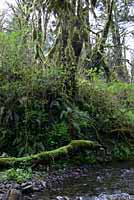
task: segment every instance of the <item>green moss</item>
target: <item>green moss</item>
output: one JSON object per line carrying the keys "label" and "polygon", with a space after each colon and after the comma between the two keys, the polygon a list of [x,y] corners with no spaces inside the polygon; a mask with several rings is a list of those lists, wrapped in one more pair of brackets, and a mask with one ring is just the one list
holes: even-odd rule
{"label": "green moss", "polygon": [[80,140],[74,140],[69,144],[67,145],[54,150],[42,152],[31,156],[16,158],[8,157],[10,158],[0,158],[0,167],[6,168],[9,167],[18,166],[23,164],[26,165],[37,165],[41,163],[49,164],[53,161],[55,161],[61,158],[63,158],[70,154],[77,149],[91,149],[98,148],[100,145],[97,143],[92,141]]}
{"label": "green moss", "polygon": [[[0,167],[3,168],[11,168],[15,167],[19,168],[23,166],[28,166],[32,167],[37,166],[40,164],[43,164],[47,166],[55,164],[61,161],[64,163],[69,163],[71,160],[71,164],[75,164],[80,165],[78,164],[84,163],[88,164],[90,163],[94,164],[97,163],[96,153],[95,149],[98,149],[98,152],[100,146],[97,142],[85,140],[73,140],[67,145],[54,150],[49,151],[45,151],[34,155],[23,157],[17,158],[13,157],[5,158],[0,158]],[[112,159],[115,160],[133,160],[134,158],[134,147],[123,143],[117,143],[119,144],[115,144],[115,146],[111,152]],[[104,160],[102,158],[102,162],[105,162],[105,157]]]}

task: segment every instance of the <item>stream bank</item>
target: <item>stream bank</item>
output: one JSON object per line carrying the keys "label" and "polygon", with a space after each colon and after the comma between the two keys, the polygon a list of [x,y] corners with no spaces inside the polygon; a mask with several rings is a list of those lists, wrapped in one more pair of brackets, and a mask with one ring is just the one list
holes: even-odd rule
{"label": "stream bank", "polygon": [[[56,171],[51,171],[47,174],[44,172],[36,172],[33,179],[20,184],[12,181],[8,182],[0,183],[0,199],[3,200],[34,200],[134,200],[134,166],[133,162],[115,162],[117,163],[112,163],[108,165],[83,165],[78,167],[74,167],[69,169],[64,169]],[[16,191],[19,196],[21,193],[21,197],[9,198],[8,196],[11,191]]]}
{"label": "stream bank", "polygon": [[[14,167],[10,169],[11,180],[7,179],[0,181],[0,199],[3,200],[37,200],[81,200],[130,200],[128,199],[134,200],[134,192],[132,188],[134,187],[134,176],[133,153],[134,151],[133,146],[129,146],[124,143],[117,144],[112,148],[106,148],[99,144],[94,141],[89,141],[79,140],[77,141],[73,141],[68,145],[49,152],[42,152],[36,155],[31,156],[27,157],[17,158],[0,158],[1,164],[5,162],[10,165],[6,165],[4,166]],[[32,164],[32,177],[26,175],[26,180],[20,179],[19,174],[16,173],[20,170],[23,176],[24,171],[18,168],[15,168],[15,166],[28,168]],[[11,165],[14,163],[15,160],[15,165]],[[45,162],[44,164],[43,159]],[[12,177],[14,180],[13,182]]]}

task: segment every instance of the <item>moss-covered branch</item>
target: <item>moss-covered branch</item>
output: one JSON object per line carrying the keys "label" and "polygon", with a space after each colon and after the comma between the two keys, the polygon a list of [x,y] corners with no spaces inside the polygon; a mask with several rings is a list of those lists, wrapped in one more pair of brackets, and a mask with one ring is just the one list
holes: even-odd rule
{"label": "moss-covered branch", "polygon": [[18,158],[12,157],[5,158],[1,157],[0,160],[0,166],[1,168],[5,168],[22,165],[22,164],[32,166],[37,166],[37,165],[42,163],[47,164],[51,164],[51,162],[64,158],[65,158],[68,156],[70,156],[79,150],[79,151],[82,150],[95,149],[99,147],[100,146],[97,142],[85,140],[73,140],[67,145],[54,150],[49,151],[45,151],[34,155],[23,157]]}

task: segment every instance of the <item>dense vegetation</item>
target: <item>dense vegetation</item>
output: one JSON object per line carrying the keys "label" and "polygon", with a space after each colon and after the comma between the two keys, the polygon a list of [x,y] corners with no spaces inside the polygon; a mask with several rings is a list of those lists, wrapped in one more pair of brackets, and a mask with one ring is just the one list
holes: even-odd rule
{"label": "dense vegetation", "polygon": [[[73,140],[90,140],[97,141],[104,147],[112,147],[118,144],[125,143],[132,146],[134,142],[134,85],[130,81],[127,69],[127,58],[125,61],[124,53],[125,45],[122,40],[121,29],[119,25],[120,21],[130,20],[128,15],[125,19],[122,13],[118,13],[118,9],[122,9],[129,8],[133,2],[129,1],[115,2],[114,0],[110,1],[63,1],[57,0],[55,1],[42,1],[39,3],[35,1],[17,1],[16,8],[10,5],[13,11],[12,20],[5,27],[1,28],[0,37],[0,145],[0,150],[1,154],[4,152],[11,156],[18,156],[29,155],[44,151],[52,150],[68,144]],[[102,5],[102,11],[101,15],[104,26],[97,33],[91,25],[89,20],[91,13],[94,17],[95,23],[100,23],[96,13],[100,8]],[[94,34],[93,42],[90,40]],[[53,17],[55,20],[51,23]],[[119,155],[117,148],[117,154]]]}

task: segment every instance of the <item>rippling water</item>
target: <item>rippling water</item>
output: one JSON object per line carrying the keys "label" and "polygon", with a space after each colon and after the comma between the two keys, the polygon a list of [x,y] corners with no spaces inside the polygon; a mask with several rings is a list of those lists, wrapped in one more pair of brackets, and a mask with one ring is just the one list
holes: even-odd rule
{"label": "rippling water", "polygon": [[76,175],[76,177],[70,178],[66,178],[62,184],[57,187],[55,187],[52,189],[44,192],[38,199],[43,200],[54,200],[58,197],[56,196],[66,196],[70,198],[71,199],[76,199],[76,197],[82,197],[79,199],[84,200],[91,200],[96,198],[98,200],[98,197],[101,193],[102,197],[104,193],[109,195],[114,194],[127,193],[131,196],[131,200],[134,200],[134,163],[130,162],[132,163],[120,163],[116,165],[103,168],[91,168],[91,169],[87,171],[89,172],[84,174],[80,177]]}

